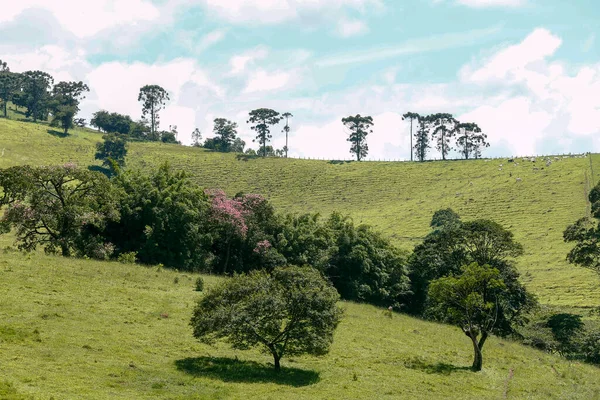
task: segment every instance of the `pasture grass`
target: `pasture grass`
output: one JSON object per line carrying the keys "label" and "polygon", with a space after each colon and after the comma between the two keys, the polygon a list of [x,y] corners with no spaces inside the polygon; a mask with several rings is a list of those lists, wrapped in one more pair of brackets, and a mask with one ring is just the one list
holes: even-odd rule
{"label": "pasture grass", "polygon": [[[472,350],[469,339],[456,328],[415,319],[399,314],[388,317],[386,310],[343,301],[345,315],[336,333],[331,353],[324,357],[299,357],[282,359],[283,370],[279,375],[272,370],[272,358],[256,350],[240,352],[221,344],[214,347],[201,344],[192,337],[189,321],[195,302],[202,294],[194,290],[197,275],[152,267],[54,257],[36,253],[26,255],[6,248],[0,257],[0,399],[375,399],[417,398],[422,399],[506,399],[591,399],[600,397],[600,384],[596,367],[566,360],[505,340],[490,338],[484,349],[484,371],[471,373]],[[208,288],[223,278],[204,276]]]}
{"label": "pasture grass", "polygon": [[[600,154],[584,157],[559,157],[549,166],[540,158],[533,162],[518,157],[513,164],[503,160],[440,161],[423,163],[397,162],[355,162],[304,160],[275,158],[265,159],[210,152],[203,149],[157,143],[137,143],[131,143],[127,162],[129,167],[145,169],[167,161],[175,167],[189,172],[198,183],[206,187],[224,189],[230,196],[240,191],[261,193],[271,200],[279,212],[318,212],[325,215],[333,211],[349,214],[358,223],[368,223],[381,230],[401,247],[410,250],[429,232],[429,222],[433,212],[441,208],[451,207],[465,219],[488,218],[497,221],[515,233],[516,239],[524,245],[525,255],[517,261],[523,280],[544,304],[562,307],[576,307],[583,311],[600,306],[599,277],[591,271],[568,264],[565,257],[571,246],[563,242],[562,233],[566,227],[589,212],[587,193],[600,178]],[[100,164],[94,159],[95,143],[101,140],[101,135],[89,129],[75,129],[66,137],[51,133],[46,125],[0,119],[0,167],[23,164],[46,165],[72,161],[81,165]]]}

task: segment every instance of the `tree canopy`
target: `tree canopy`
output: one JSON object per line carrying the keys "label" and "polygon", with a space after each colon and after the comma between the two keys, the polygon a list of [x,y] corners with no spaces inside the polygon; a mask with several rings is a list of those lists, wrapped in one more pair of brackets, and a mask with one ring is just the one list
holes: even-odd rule
{"label": "tree canopy", "polygon": [[373,132],[372,127],[374,123],[371,116],[362,116],[358,114],[356,115],[347,117],[342,119],[342,122],[349,131],[349,136],[347,141],[351,143],[350,152],[356,155],[357,161],[360,161],[366,157],[369,149],[366,141],[367,135]]}
{"label": "tree canopy", "polygon": [[166,102],[170,100],[168,92],[160,86],[156,85],[146,85],[139,90],[138,101],[142,103],[142,117],[150,116],[150,134],[152,138],[151,140],[159,140],[155,138],[159,124],[159,111],[165,107]]}
{"label": "tree canopy", "polygon": [[262,148],[262,156],[266,158],[267,154],[266,145],[271,140],[272,136],[270,130],[270,126],[278,124],[282,118],[280,114],[272,109],[262,108],[250,111],[247,123],[251,124],[251,129],[257,133],[257,135],[254,141],[257,141]]}

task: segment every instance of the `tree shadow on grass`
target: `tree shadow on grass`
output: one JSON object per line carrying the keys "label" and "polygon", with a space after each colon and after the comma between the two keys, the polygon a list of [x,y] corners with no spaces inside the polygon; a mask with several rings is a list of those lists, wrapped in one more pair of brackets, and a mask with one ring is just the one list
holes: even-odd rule
{"label": "tree shadow on grass", "polygon": [[332,165],[341,165],[350,163],[354,162],[351,160],[330,160],[328,163]]}
{"label": "tree shadow on grass", "polygon": [[471,367],[465,367],[467,366],[459,367],[451,364],[439,362],[437,363],[430,363],[419,357],[415,357],[409,359],[404,362],[404,366],[411,369],[420,370],[429,374],[449,375],[454,372],[463,371],[472,371]]}
{"label": "tree shadow on grass", "polygon": [[237,154],[235,158],[239,161],[246,161],[258,159],[262,158],[262,156],[256,155],[241,154]]}
{"label": "tree shadow on grass", "polygon": [[214,378],[227,382],[262,383],[273,383],[297,387],[307,386],[318,382],[320,378],[318,372],[293,368],[286,368],[282,367],[280,372],[276,372],[272,366],[262,364],[252,361],[243,361],[227,358],[200,357],[196,358],[187,358],[175,361],[176,368],[191,375]]}
{"label": "tree shadow on grass", "polygon": [[49,134],[56,137],[63,138],[70,136],[69,134],[65,134],[64,132],[56,130],[50,129],[48,129],[47,132]]}

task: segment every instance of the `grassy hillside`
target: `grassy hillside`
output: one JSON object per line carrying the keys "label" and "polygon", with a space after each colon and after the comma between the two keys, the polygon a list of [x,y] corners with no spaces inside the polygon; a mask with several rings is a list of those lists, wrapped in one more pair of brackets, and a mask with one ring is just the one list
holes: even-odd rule
{"label": "grassy hillside", "polygon": [[[474,373],[468,370],[472,355],[470,342],[458,329],[397,315],[390,319],[380,310],[370,306],[344,303],[346,315],[337,332],[331,353],[324,358],[302,357],[283,361],[284,371],[278,376],[271,371],[271,358],[256,351],[236,352],[224,346],[210,347],[194,341],[188,323],[194,302],[201,294],[193,291],[195,275],[138,266],[50,257],[39,254],[28,255],[5,251],[0,261],[0,398],[69,399],[251,399],[323,399],[344,398],[361,399],[434,398],[481,399],[516,398],[547,399],[587,399],[600,397],[597,367],[567,361],[517,344],[492,338],[484,348],[484,372]],[[213,285],[218,279],[206,277],[207,285]]]}
{"label": "grassy hillside", "polygon": [[[451,206],[466,219],[482,217],[496,220],[512,230],[525,247],[526,255],[518,262],[524,281],[545,303],[561,306],[596,307],[600,305],[600,293],[596,289],[600,280],[593,272],[568,265],[564,259],[570,247],[562,242],[562,232],[566,226],[586,214],[588,206],[586,196],[589,189],[600,177],[600,156],[561,158],[548,167],[539,159],[534,163],[517,159],[517,164],[498,160],[457,161],[420,163],[352,162],[334,162],[286,159],[238,159],[236,155],[212,153],[199,149],[155,143],[132,143],[128,160],[129,166],[144,167],[166,161],[191,173],[199,183],[208,187],[221,187],[230,194],[240,191],[264,193],[281,211],[328,213],[335,209],[352,215],[356,221],[372,224],[382,230],[404,248],[411,249],[428,231],[428,224],[434,210]],[[0,119],[0,167],[26,163],[50,164],[74,161],[84,165],[93,163],[94,143],[102,139],[99,134],[86,130],[75,130],[66,139],[46,126]],[[592,165],[596,170],[592,179]]]}

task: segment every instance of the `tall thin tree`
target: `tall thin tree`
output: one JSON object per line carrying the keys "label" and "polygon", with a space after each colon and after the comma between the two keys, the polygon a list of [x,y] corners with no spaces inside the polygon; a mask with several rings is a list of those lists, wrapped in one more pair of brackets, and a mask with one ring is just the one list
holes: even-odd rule
{"label": "tall thin tree", "polygon": [[408,112],[403,115],[402,119],[405,120],[407,119],[410,120],[410,138],[411,144],[410,142],[411,161],[413,161],[413,121],[415,120],[419,120],[420,116],[418,113]]}
{"label": "tall thin tree", "polygon": [[286,143],[284,148],[285,154],[285,158],[289,157],[288,156],[288,136],[290,131],[289,122],[289,118],[292,118],[293,116],[290,112],[286,112],[282,114],[282,117],[285,118],[286,122],[285,127],[284,125],[283,131],[286,135]]}
{"label": "tall thin tree", "polygon": [[263,157],[267,157],[267,143],[273,137],[270,133],[270,126],[278,124],[282,118],[279,113],[271,109],[262,108],[260,109],[252,110],[249,114],[248,124],[252,124],[251,129],[257,133],[256,139],[252,141],[258,141],[262,147]]}
{"label": "tall thin tree", "polygon": [[457,144],[460,148],[460,152],[464,157],[465,159],[469,159],[470,156],[474,156],[474,158],[478,158],[481,153],[481,147],[489,147],[487,140],[487,135],[483,133],[478,125],[474,123],[459,123],[457,126],[458,137],[457,135]]}
{"label": "tall thin tree", "polygon": [[371,128],[374,123],[371,116],[362,116],[358,114],[355,116],[350,116],[342,119],[342,122],[349,131],[349,137],[347,141],[351,142],[351,147],[350,152],[355,154],[358,162],[368,155],[368,145],[365,138],[374,131]]}
{"label": "tall thin tree", "polygon": [[442,159],[445,160],[450,150],[452,150],[451,143],[450,141],[456,132],[456,126],[459,122],[453,118],[452,114],[444,113],[436,113],[438,114],[433,114],[426,117],[428,123],[430,123],[432,127],[432,139],[435,139],[437,143],[436,146],[437,150],[442,154]]}
{"label": "tall thin tree", "polygon": [[414,135],[415,140],[414,151],[417,158],[419,162],[424,162],[426,158],[429,147],[430,149],[429,126],[429,122],[425,117],[419,116],[417,119],[418,124],[417,126],[417,130]]}
{"label": "tall thin tree", "polygon": [[151,140],[158,140],[157,135],[157,130],[159,126],[159,111],[165,107],[166,102],[170,100],[168,91],[157,85],[146,85],[139,90],[138,101],[142,102],[142,118],[145,118],[149,113],[150,117]]}

